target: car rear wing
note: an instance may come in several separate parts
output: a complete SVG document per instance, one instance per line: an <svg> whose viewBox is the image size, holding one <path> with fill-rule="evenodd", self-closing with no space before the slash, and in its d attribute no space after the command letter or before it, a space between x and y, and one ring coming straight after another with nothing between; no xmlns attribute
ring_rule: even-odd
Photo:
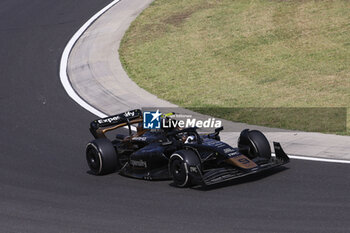
<svg viewBox="0 0 350 233"><path fill-rule="evenodd" d="M90 123L90 131L95 138L102 138L106 137L105 134L108 130L109 131L125 126L129 126L129 131L131 131L130 125L136 123L142 122L142 112L140 109L136 109L134 110L133 110L103 118L102 118L95 120Z"/></svg>

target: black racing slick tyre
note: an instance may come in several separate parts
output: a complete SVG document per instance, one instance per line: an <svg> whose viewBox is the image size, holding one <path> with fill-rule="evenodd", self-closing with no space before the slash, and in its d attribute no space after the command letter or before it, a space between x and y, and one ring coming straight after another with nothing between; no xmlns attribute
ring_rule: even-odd
<svg viewBox="0 0 350 233"><path fill-rule="evenodd" d="M271 158L271 148L269 143L267 139L263 133L257 130L253 130L249 132L249 136L251 139L254 145L255 145L253 151L254 155L260 157L260 158L269 159Z"/></svg>
<svg viewBox="0 0 350 233"><path fill-rule="evenodd" d="M271 158L271 148L269 143L267 139L263 133L257 130L243 130L240 137L238 141L238 145L239 149L244 148L248 148L248 152L247 156L252 159L256 158L260 158L268 160Z"/></svg>
<svg viewBox="0 0 350 233"><path fill-rule="evenodd" d="M169 172L173 180L174 184L178 187L188 187L192 185L192 179L199 173L200 167L200 162L197 155L193 151L189 150L181 150L173 153L170 158L169 163Z"/></svg>
<svg viewBox="0 0 350 233"><path fill-rule="evenodd" d="M95 175L103 175L115 172L118 166L118 160L116 152L111 142L107 139L103 138L104 139L97 139L92 141L87 144L86 149L86 156L87 162L91 172Z"/></svg>

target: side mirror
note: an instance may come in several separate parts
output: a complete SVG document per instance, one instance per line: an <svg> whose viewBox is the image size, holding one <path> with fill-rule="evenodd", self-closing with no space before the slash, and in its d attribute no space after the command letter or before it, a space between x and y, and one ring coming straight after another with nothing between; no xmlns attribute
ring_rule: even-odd
<svg viewBox="0 0 350 233"><path fill-rule="evenodd" d="M224 129L224 127L222 126L220 127L215 129L215 133L218 133Z"/></svg>

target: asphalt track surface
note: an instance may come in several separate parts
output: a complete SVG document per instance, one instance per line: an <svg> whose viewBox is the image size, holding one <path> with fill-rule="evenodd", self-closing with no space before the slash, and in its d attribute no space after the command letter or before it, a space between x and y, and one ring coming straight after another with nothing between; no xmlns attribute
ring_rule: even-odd
<svg viewBox="0 0 350 233"><path fill-rule="evenodd" d="M88 129L88 123L95 117L70 99L62 88L58 74L60 57L67 42L85 21L110 2L105 0L31 0L1 0L0 5L0 72L1 78L0 93L1 121L0 159L0 232L262 232L350 232L350 166L345 164L315 162L294 160L284 168L268 173L261 177L252 177L206 190L196 189L180 189L172 186L170 181L150 182L126 178L116 174L100 177L89 175L84 156L85 143L91 139Z"/></svg>

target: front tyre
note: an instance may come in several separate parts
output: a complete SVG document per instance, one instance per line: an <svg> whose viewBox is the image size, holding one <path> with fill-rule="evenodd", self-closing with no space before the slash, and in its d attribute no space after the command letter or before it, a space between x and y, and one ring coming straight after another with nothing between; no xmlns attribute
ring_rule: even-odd
<svg viewBox="0 0 350 233"><path fill-rule="evenodd" d="M193 183L193 178L194 178L199 174L200 170L200 162L197 155L193 151L189 150L180 150L171 155L169 162L169 172L173 179L174 184L178 187L188 187L192 185Z"/></svg>
<svg viewBox="0 0 350 233"><path fill-rule="evenodd" d="M117 155L112 143L107 139L103 138L101 139L97 139L92 141L87 144L86 151L86 156L87 162L91 172L95 175L103 175L115 172L118 166L118 160Z"/></svg>
<svg viewBox="0 0 350 233"><path fill-rule="evenodd" d="M269 160L271 157L271 148L269 143L267 139L263 133L257 130L252 130L249 132L249 136L254 145L252 149L252 153L253 155L258 157Z"/></svg>
<svg viewBox="0 0 350 233"><path fill-rule="evenodd" d="M241 153L244 154L250 158L250 159L259 158L263 159L268 160L271 158L271 148L269 143L267 139L263 133L257 130L250 130L246 129L242 131L238 140L238 147Z"/></svg>

